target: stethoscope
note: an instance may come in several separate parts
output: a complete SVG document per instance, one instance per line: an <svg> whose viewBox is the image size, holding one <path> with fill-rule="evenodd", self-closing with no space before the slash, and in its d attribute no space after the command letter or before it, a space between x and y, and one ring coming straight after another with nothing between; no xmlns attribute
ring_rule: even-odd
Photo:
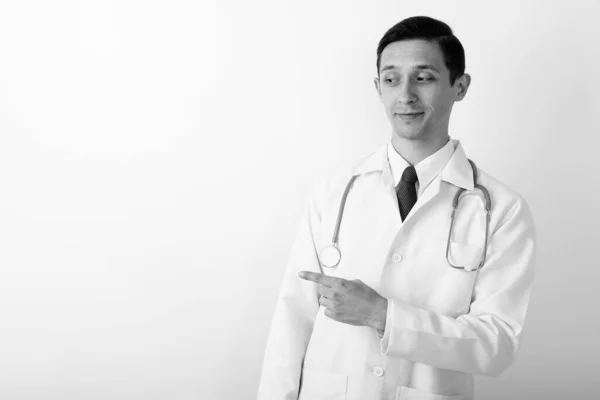
<svg viewBox="0 0 600 400"><path fill-rule="evenodd" d="M451 216L450 217L450 225L448 233L448 238L446 246L446 259L451 267L468 271L476 271L484 265L486 259L488 234L490 220L491 200L488 190L484 186L477 183L478 174L476 165L473 161L469 159L473 172L474 189L479 189L483 195L486 218L485 240L481 259L479 264L475 269L471 265L462 267L455 265L449 260L450 243L456 210L461 196L466 189L460 188L453 199ZM333 268L337 267L341 260L341 252L339 248L338 241L339 232L345 206L347 197L351 187L359 175L354 175L348 183L343 194L339 208L332 243L324 247L321 251L319 256L320 262L325 268Z"/></svg>

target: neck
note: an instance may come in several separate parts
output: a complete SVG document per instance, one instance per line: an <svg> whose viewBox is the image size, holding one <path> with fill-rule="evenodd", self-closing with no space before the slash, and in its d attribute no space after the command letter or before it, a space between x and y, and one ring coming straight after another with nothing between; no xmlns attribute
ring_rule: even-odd
<svg viewBox="0 0 600 400"><path fill-rule="evenodd" d="M433 154L446 145L449 140L449 136L448 135L432 137L423 139L407 139L399 136L393 133L392 140L392 144L397 153L401 155L407 162L414 166L426 158Z"/></svg>

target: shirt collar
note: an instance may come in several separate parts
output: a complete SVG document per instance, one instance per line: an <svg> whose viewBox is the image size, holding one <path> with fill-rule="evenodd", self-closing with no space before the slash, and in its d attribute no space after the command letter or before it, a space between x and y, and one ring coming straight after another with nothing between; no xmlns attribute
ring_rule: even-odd
<svg viewBox="0 0 600 400"><path fill-rule="evenodd" d="M419 192L422 193L438 174L439 174L450 158L455 150L452 141L449 139L445 145L433 154L424 159L414 166L417 174L419 187ZM392 175L394 179L394 186L397 186L405 169L411 165L394 149L392 142L390 140L387 147L387 153L391 168Z"/></svg>
<svg viewBox="0 0 600 400"><path fill-rule="evenodd" d="M419 163L415 167L419 181L425 183L423 187L427 186L439 173L442 180L452 184L472 191L474 187L473 176L473 171L459 140L450 139L448 143L440 150ZM400 158L401 162L392 161L397 165L404 165L401 171L409 165L393 148L389 142L384 145L358 163L354 169L354 175L359 175L371 172L380 171L394 177L390 182L395 185L395 173L390 170L397 167L389 165L393 162L388 159L388 155L390 148ZM423 164L427 159L430 162ZM400 176L403 172L399 172Z"/></svg>

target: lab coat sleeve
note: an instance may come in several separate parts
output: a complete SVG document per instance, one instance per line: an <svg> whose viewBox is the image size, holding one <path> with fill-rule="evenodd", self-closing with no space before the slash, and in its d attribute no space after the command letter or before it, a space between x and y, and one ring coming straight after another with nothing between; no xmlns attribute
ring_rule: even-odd
<svg viewBox="0 0 600 400"><path fill-rule="evenodd" d="M318 301L316 284L299 278L298 273L303 270L321 272L313 237L313 230L318 224L320 219L315 200L315 190L313 189L299 227L291 252L277 300L270 330L267 341L258 392L258 400L296 400L298 396L302 365L319 306Z"/></svg>
<svg viewBox="0 0 600 400"><path fill-rule="evenodd" d="M531 213L525 201L520 198L512 207L493 234L488 249L488 258L485 264L479 271L476 280L469 313L455 318L431 312L413 305L390 299L388 303L387 321L384 336L381 340L381 350L384 355L397 356L434 367L489 376L499 376L514 360L518 352L534 276L536 236Z"/></svg>

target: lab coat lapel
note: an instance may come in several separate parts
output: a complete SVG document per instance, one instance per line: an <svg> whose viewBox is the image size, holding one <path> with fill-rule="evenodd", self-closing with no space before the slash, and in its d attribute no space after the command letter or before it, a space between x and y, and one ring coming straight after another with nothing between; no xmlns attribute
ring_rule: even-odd
<svg viewBox="0 0 600 400"><path fill-rule="evenodd" d="M440 174L443 181L450 183L458 187L464 188L467 190L474 190L473 172L470 164L460 142L458 142L455 150L452 156Z"/></svg>
<svg viewBox="0 0 600 400"><path fill-rule="evenodd" d="M472 170L467 157L461 144L457 141L455 150L447 163L442 170L430 184L422 195L417 200L411 211L403 223L405 223L413 218L421 208L440 193L442 181L447 182L455 186L464 188L468 190L473 190L474 186Z"/></svg>
<svg viewBox="0 0 600 400"><path fill-rule="evenodd" d="M384 203L385 210L390 210L385 214L389 216L389 235L392 239L402 226L402 220L399 212L397 196L391 171L391 168L386 154L385 162L383 166L382 177L382 182L385 189L385 205Z"/></svg>
<svg viewBox="0 0 600 400"><path fill-rule="evenodd" d="M375 171L381 171L382 186L386 189L385 200L382 205L386 211L389 207L389 213L391 220L389 224L390 233L399 231L401 227L414 217L424 205L428 203L440 193L442 181L447 182L456 186L465 188L469 190L473 190L472 170L460 141L456 141L456 145L455 150L450 159L441 171L428 186L423 193L417 200L411 211L403 223L401 220L398 208L398 204L390 166L387 156L387 144L381 147L376 151L364 159L354 170L354 174L358 175Z"/></svg>
<svg viewBox="0 0 600 400"><path fill-rule="evenodd" d="M353 171L354 175L361 175L373 172L381 172L382 195L380 202L376 208L382 211L386 218L390 230L396 232L400 229L402 222L400 217L393 178L387 154L387 143L380 147L374 152L357 165Z"/></svg>
<svg viewBox="0 0 600 400"><path fill-rule="evenodd" d="M419 197L411 210L409 214L404 221L403 224L415 217L413 216L426 204L439 194L441 185L441 178L439 173L425 190L425 192Z"/></svg>

